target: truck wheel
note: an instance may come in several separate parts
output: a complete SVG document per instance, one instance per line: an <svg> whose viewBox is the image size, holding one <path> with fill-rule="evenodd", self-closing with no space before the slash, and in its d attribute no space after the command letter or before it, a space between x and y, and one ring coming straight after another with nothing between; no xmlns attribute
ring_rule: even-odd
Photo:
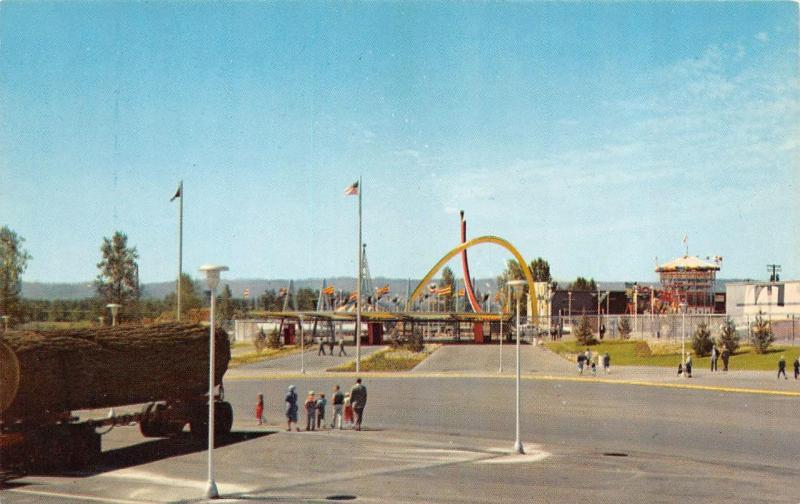
<svg viewBox="0 0 800 504"><path fill-rule="evenodd" d="M89 469L96 465L100 458L101 454L101 441L100 437L93 428L81 425L71 429L69 438L70 452L68 464L69 469L78 470Z"/></svg>
<svg viewBox="0 0 800 504"><path fill-rule="evenodd" d="M163 404L155 403L148 403L143 408L140 421L140 432L145 437L166 437L168 433L164 411L167 407Z"/></svg>

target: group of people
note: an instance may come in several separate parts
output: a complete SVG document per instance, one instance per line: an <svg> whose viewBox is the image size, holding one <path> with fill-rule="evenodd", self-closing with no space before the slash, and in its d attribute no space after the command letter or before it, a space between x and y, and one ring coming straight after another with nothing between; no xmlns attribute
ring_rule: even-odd
<svg viewBox="0 0 800 504"><path fill-rule="evenodd" d="M786 360L784 355L781 355L778 364L778 373L777 378L779 379L782 373L785 379L788 379L786 372ZM797 380L800 375L800 355L793 361L794 379Z"/></svg>
<svg viewBox="0 0 800 504"><path fill-rule="evenodd" d="M318 351L318 355L327 355L334 356L334 345L338 346L338 356L348 356L345 350L344 339L339 339L337 344L333 338L329 338L326 343L325 339L320 338L319 342ZM326 344L329 348L329 352L330 353L326 354L325 348Z"/></svg>
<svg viewBox="0 0 800 504"><path fill-rule="evenodd" d="M339 385L334 386L331 401L331 419L330 428L352 428L360 432L362 424L367 398L367 390L359 377L349 393L342 392ZM328 428L325 420L328 407L328 400L325 393L317 394L311 389L302 405L306 414L306 431L313 431ZM290 385L284 399L285 405L285 414L287 421L287 431L291 431L293 423L296 431L301 431L298 424L300 403L295 385ZM255 412L259 425L263 424L264 404L263 395L259 393Z"/></svg>
<svg viewBox="0 0 800 504"><path fill-rule="evenodd" d="M597 364L598 357L605 373L610 373L610 356L608 352L604 353L602 356L600 355L593 356L591 350L587 348L584 352L578 354L577 359L577 363L579 374L582 375L584 371L584 368L591 369L592 375L596 377L597 371Z"/></svg>
<svg viewBox="0 0 800 504"><path fill-rule="evenodd" d="M719 351L716 344L713 345L710 358L711 370L713 372L718 371L717 362L720 356L723 362L723 371L728 371L729 361L731 353L724 344L722 348L722 352Z"/></svg>

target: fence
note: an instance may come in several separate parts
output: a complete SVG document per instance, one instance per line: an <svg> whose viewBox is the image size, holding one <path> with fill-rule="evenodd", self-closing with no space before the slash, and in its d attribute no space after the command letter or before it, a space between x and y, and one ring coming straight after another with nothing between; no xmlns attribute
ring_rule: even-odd
<svg viewBox="0 0 800 504"><path fill-rule="evenodd" d="M690 339L700 324L705 324L714 338L718 336L727 317L723 314L642 314L638 315L586 315L593 333L598 337L601 327L605 328L604 339L622 339L620 328L626 323L630 329L629 339L648 339L679 340L684 336ZM763 315L764 319L771 321L776 344L800 344L800 316L792 316L770 319L768 315ZM571 316L556 316L543 320L541 327L554 339L561 337L570 337L582 316L575 315ZM738 334L743 341L749 341L750 333L755 317L751 316L733 318Z"/></svg>

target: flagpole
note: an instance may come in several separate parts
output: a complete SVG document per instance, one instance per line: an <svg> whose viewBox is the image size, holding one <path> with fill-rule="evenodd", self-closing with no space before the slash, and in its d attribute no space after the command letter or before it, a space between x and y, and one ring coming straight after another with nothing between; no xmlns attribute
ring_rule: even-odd
<svg viewBox="0 0 800 504"><path fill-rule="evenodd" d="M183 203L184 199L183 182L181 179L179 186L179 210L178 233L178 273L176 295L177 309L176 318L177 322L181 320L181 287L182 265L182 247L183 225Z"/></svg>
<svg viewBox="0 0 800 504"><path fill-rule="evenodd" d="M356 292L357 296L356 332L356 372L360 374L360 365L361 317L361 305L362 263L363 258L362 245L362 196L363 188L360 176L359 178L358 189L358 268Z"/></svg>

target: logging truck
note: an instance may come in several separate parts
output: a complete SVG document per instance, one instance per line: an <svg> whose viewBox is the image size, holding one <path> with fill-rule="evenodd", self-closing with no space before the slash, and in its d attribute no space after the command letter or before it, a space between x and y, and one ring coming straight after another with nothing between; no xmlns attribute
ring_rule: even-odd
<svg viewBox="0 0 800 504"><path fill-rule="evenodd" d="M79 469L93 466L101 455L101 435L116 426L138 425L144 437L175 437L181 435L188 423L191 438L206 439L208 435L209 327L193 324L170 323L149 325L49 331L9 331L0 336L0 467L5 470L46 470ZM224 398L222 379L230 359L230 345L226 332L217 328L215 357L214 430L217 437L230 433L233 421L232 407ZM109 415L76 417L75 411L111 408ZM118 415L113 413L113 407L141 405L140 411Z"/></svg>

